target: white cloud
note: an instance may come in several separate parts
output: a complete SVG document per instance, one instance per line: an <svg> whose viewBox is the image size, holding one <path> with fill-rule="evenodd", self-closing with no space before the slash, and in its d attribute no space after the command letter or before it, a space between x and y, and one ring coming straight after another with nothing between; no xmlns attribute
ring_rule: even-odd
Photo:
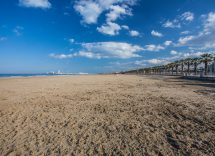
<svg viewBox="0 0 215 156"><path fill-rule="evenodd" d="M166 28L181 28L181 24L185 24L185 20L186 21L190 22L194 20L194 14L191 12L187 12L183 13L184 14L178 16L173 20L172 21L168 20L164 23L163 24L162 26Z"/></svg>
<svg viewBox="0 0 215 156"><path fill-rule="evenodd" d="M53 53L49 55L51 58L62 59L66 59L75 57L74 56L74 54L55 54Z"/></svg>
<svg viewBox="0 0 215 156"><path fill-rule="evenodd" d="M133 62L134 65L141 66L145 66L146 65L146 61L144 60L139 60L129 63L132 64Z"/></svg>
<svg viewBox="0 0 215 156"><path fill-rule="evenodd" d="M148 63L152 65L160 65L169 63L167 60L163 59L151 59L146 61L148 62Z"/></svg>
<svg viewBox="0 0 215 156"><path fill-rule="evenodd" d="M170 52L170 54L175 56L171 57L165 59L167 60L171 60L170 61L173 59L179 59L186 58L191 57L189 58L196 57L200 57L202 54L207 53L215 53L212 51L199 51L187 52L183 53L185 52L180 52L173 50Z"/></svg>
<svg viewBox="0 0 215 156"><path fill-rule="evenodd" d="M149 44L151 45L146 45L144 48L145 51L153 51L157 52L158 51L166 49L162 46L160 45Z"/></svg>
<svg viewBox="0 0 215 156"><path fill-rule="evenodd" d="M161 37L163 37L163 34L154 30L152 30L151 33L152 36Z"/></svg>
<svg viewBox="0 0 215 156"><path fill-rule="evenodd" d="M87 51L92 52L98 54L103 58L124 58L141 57L136 53L143 50L143 48L137 45L133 45L128 43L120 42L96 42L94 43L86 43L82 44L82 47Z"/></svg>
<svg viewBox="0 0 215 156"><path fill-rule="evenodd" d="M109 22L107 24L100 26L102 27L97 27L97 30L101 33L113 36L116 35L118 35L120 30L121 30L120 24L119 26L117 23Z"/></svg>
<svg viewBox="0 0 215 156"><path fill-rule="evenodd" d="M172 50L172 52L173 56L160 58L155 58L147 60L140 60L124 63L120 63L118 62L113 65L117 66L115 65L121 66L125 66L126 64L130 66L131 67L133 67L133 69L139 67L141 67L146 66L144 67L151 66L167 64L176 60L183 59L189 57L198 57L205 53L209 53L207 52L191 52L185 53L179 52ZM215 52L209 52L211 53L215 53Z"/></svg>
<svg viewBox="0 0 215 156"><path fill-rule="evenodd" d="M215 31L215 12L212 12L208 14L206 20L204 22L204 32L207 33L207 34Z"/></svg>
<svg viewBox="0 0 215 156"><path fill-rule="evenodd" d="M111 6L110 7L110 12L106 14L107 20L108 22L117 20L119 18L124 15L128 15L130 16L132 15L131 11L128 7L127 5L120 6L118 5L113 5Z"/></svg>
<svg viewBox="0 0 215 156"><path fill-rule="evenodd" d="M171 21L167 20L163 25L163 27L168 28L181 28L181 24L177 22L179 21L177 20Z"/></svg>
<svg viewBox="0 0 215 156"><path fill-rule="evenodd" d="M115 4L119 3L119 1L113 0L104 0L106 1L102 0L91 0L92 1L93 1L99 4L101 7L102 9L103 7L104 11L110 9L110 5L111 6ZM87 0L89 1L91 1L89 0Z"/></svg>
<svg viewBox="0 0 215 156"><path fill-rule="evenodd" d="M75 55L88 58L95 59L108 58L106 56L102 56L100 53L96 53L87 51L88 52L84 51L81 51L79 52Z"/></svg>
<svg viewBox="0 0 215 156"><path fill-rule="evenodd" d="M165 46L169 46L174 43L171 41L165 41L164 44Z"/></svg>
<svg viewBox="0 0 215 156"><path fill-rule="evenodd" d="M165 59L161 58L152 58L154 59L145 60L135 61L135 64L138 65L142 66L153 65L153 66L156 65L161 65L169 63L169 61L168 60L164 58Z"/></svg>
<svg viewBox="0 0 215 156"><path fill-rule="evenodd" d="M196 35L191 36L187 36L179 38L179 44L182 45L187 46L200 47L204 49L210 49L210 48L214 49L215 47L215 12L211 12L204 16L203 21L203 27L201 31Z"/></svg>
<svg viewBox="0 0 215 156"><path fill-rule="evenodd" d="M161 65L166 64L171 62L167 59L169 59L171 58L166 59L164 58L152 58L154 59L144 60L139 60L127 62L110 62L110 65L112 66L108 66L106 67L115 69L112 71L116 71L116 69L125 70L130 70L134 69L141 68L154 65Z"/></svg>
<svg viewBox="0 0 215 156"><path fill-rule="evenodd" d="M93 43L82 43L82 50L81 50L78 52L71 54L53 54L53 53L49 55L50 57L58 59L64 59L76 57L84 57L97 59L106 58L119 58L124 59L136 57L141 57L141 56L137 54L139 52L143 50L143 48L137 45L121 42L95 42Z"/></svg>
<svg viewBox="0 0 215 156"><path fill-rule="evenodd" d="M190 31L183 31L179 34L186 35L190 33Z"/></svg>
<svg viewBox="0 0 215 156"><path fill-rule="evenodd" d="M185 37L180 37L178 41L179 43L179 45L185 45L186 44L194 38L194 36L187 36Z"/></svg>
<svg viewBox="0 0 215 156"><path fill-rule="evenodd" d="M140 33L138 31L132 30L130 31L129 32L130 36L135 37L140 36Z"/></svg>
<svg viewBox="0 0 215 156"><path fill-rule="evenodd" d="M184 13L180 16L181 20L189 21L190 22L194 20L194 14L191 12L186 12Z"/></svg>
<svg viewBox="0 0 215 156"><path fill-rule="evenodd" d="M196 36L194 38L190 43L190 44L195 45L202 46L206 48L215 48L215 12L213 12L209 13L206 17L206 18L203 23L203 31L201 32Z"/></svg>
<svg viewBox="0 0 215 156"><path fill-rule="evenodd" d="M89 1L87 0L83 0L76 2L76 5L74 5L75 10L80 13L80 14L83 18L83 22L87 24L90 24L97 23L97 20L100 15L101 14L103 10L100 5L95 2L94 2L90 0Z"/></svg>
<svg viewBox="0 0 215 156"><path fill-rule="evenodd" d="M106 19L108 22L117 20L119 18L123 15L132 15L131 10L129 6L132 6L136 4L136 0L126 0L122 1L110 0L77 0L74 6L74 9L82 16L83 20L84 23L89 24L93 24L97 23L97 21L100 15L105 11L107 11L107 15L106 13L107 19Z"/></svg>
<svg viewBox="0 0 215 156"><path fill-rule="evenodd" d="M121 28L128 30L129 30L129 27L126 25L122 25Z"/></svg>
<svg viewBox="0 0 215 156"><path fill-rule="evenodd" d="M183 53L173 50L171 50L170 54L173 55L181 55Z"/></svg>
<svg viewBox="0 0 215 156"><path fill-rule="evenodd" d="M109 35L113 36L119 34L119 30L124 29L129 30L129 27L126 25L119 26L121 25L117 24L116 20L124 18L126 16L133 16L131 6L136 5L136 0L76 0L74 7L74 8L82 17L82 22L86 24L96 24L98 20L98 19L104 12L106 18L105 23L104 23L98 27L97 28L98 32Z"/></svg>
<svg viewBox="0 0 215 156"><path fill-rule="evenodd" d="M175 50L171 50L170 54L174 56L171 57L163 58L169 61L182 59L187 58L199 57L203 54L207 53L211 53L211 54L215 53L214 51L192 51L192 50L188 52L179 52Z"/></svg>
<svg viewBox="0 0 215 156"><path fill-rule="evenodd" d="M183 56L184 58L191 57L198 57L202 55L203 54L205 53L203 52L195 52L191 53L184 53Z"/></svg>
<svg viewBox="0 0 215 156"><path fill-rule="evenodd" d="M29 7L39 8L46 9L51 8L51 3L47 0L19 0L19 4L20 6Z"/></svg>
<svg viewBox="0 0 215 156"><path fill-rule="evenodd" d="M135 30L130 30L130 28L126 25L122 25L121 28L127 30L128 30L130 36L134 37L141 36L140 32L139 32Z"/></svg>
<svg viewBox="0 0 215 156"><path fill-rule="evenodd" d="M109 63L110 65L104 67L114 72L118 71L127 70L125 71L135 69L139 67L142 67L146 65L144 61L140 60L140 61L124 62L118 62L120 61L115 62L111 62Z"/></svg>

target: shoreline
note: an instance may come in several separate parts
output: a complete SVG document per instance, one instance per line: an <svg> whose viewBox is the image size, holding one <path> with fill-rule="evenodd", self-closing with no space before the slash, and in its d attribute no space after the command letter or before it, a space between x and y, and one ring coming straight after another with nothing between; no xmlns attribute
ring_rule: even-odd
<svg viewBox="0 0 215 156"><path fill-rule="evenodd" d="M39 75L35 74L37 75L22 76L0 76L0 79L4 78L8 79L6 78L23 78L38 77L54 77L63 76L61 77L66 76L75 76L90 75L97 75L95 74L67 74L63 75L65 74L59 75Z"/></svg>

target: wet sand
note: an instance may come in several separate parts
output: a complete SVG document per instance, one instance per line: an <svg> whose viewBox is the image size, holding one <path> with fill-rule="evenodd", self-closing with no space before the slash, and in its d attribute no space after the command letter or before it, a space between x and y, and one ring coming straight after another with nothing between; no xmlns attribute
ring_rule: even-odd
<svg viewBox="0 0 215 156"><path fill-rule="evenodd" d="M148 77L127 75L97 75L93 76L71 76L49 77L13 78L0 78L0 155L98 155L171 155L215 155L215 84L203 82L178 79L178 78L152 76Z"/></svg>

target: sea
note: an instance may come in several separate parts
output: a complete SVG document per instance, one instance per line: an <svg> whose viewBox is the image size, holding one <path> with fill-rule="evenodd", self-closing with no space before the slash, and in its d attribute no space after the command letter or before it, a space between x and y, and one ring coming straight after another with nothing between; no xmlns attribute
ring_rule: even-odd
<svg viewBox="0 0 215 156"><path fill-rule="evenodd" d="M0 74L0 77L27 77L40 76L52 76L54 75L46 74Z"/></svg>
<svg viewBox="0 0 215 156"><path fill-rule="evenodd" d="M15 77L33 77L40 76L38 77L43 76L58 76L73 75L82 75L80 74L50 74L42 73L40 74L0 74L0 78Z"/></svg>

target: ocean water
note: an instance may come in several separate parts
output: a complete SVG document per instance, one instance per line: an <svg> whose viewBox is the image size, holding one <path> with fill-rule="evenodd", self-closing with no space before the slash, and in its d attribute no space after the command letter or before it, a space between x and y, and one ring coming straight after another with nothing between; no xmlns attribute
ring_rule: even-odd
<svg viewBox="0 0 215 156"><path fill-rule="evenodd" d="M88 73L77 73L63 74L50 74L42 73L40 74L0 74L0 78L9 77L27 77L42 76L66 76L71 75L69 76L84 75L88 75Z"/></svg>
<svg viewBox="0 0 215 156"><path fill-rule="evenodd" d="M39 76L54 76L56 75L46 74L0 74L0 78L3 77L26 77Z"/></svg>

